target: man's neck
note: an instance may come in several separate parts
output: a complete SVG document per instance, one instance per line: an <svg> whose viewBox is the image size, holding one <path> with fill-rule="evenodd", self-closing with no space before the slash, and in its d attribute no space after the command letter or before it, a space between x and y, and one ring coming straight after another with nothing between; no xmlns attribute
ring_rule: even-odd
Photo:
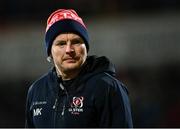
<svg viewBox="0 0 180 129"><path fill-rule="evenodd" d="M75 70L66 72L62 72L56 69L57 75L61 77L63 81L64 80L69 80L74 79L77 75L78 77L78 75L80 71L81 70Z"/></svg>
<svg viewBox="0 0 180 129"><path fill-rule="evenodd" d="M65 73L64 73L60 75L62 78L62 80L70 80L74 78L78 75L79 71L78 73L76 72L72 72L67 74Z"/></svg>

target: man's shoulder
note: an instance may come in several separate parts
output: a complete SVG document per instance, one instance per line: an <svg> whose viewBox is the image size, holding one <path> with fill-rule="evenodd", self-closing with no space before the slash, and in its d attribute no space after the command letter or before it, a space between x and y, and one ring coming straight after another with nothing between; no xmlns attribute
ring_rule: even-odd
<svg viewBox="0 0 180 129"><path fill-rule="evenodd" d="M127 91L127 88L121 80L119 80L116 76L109 74L111 73L104 72L102 73L100 73L93 76L89 79L89 84L93 84L92 83L100 88L100 89L103 88L107 89L111 88L116 89L120 87L123 87L121 88Z"/></svg>
<svg viewBox="0 0 180 129"><path fill-rule="evenodd" d="M95 85L104 86L102 87L106 86L104 87L109 86L116 84L117 85L120 81L114 76L108 73L104 72L100 73L93 75L89 80L88 79L89 83L94 83Z"/></svg>
<svg viewBox="0 0 180 129"><path fill-rule="evenodd" d="M45 74L41 76L36 80L34 81L33 85L38 85L47 81L48 81L48 79L49 73L45 73Z"/></svg>
<svg viewBox="0 0 180 129"><path fill-rule="evenodd" d="M29 88L29 91L39 88L42 88L40 87L44 86L44 84L46 84L48 82L50 74L49 76L49 73L46 73L44 74L34 81Z"/></svg>
<svg viewBox="0 0 180 129"><path fill-rule="evenodd" d="M101 73L100 73L93 75L91 79L95 80L99 81L97 80L106 82L111 81L119 81L115 76L110 74L111 73L103 72Z"/></svg>

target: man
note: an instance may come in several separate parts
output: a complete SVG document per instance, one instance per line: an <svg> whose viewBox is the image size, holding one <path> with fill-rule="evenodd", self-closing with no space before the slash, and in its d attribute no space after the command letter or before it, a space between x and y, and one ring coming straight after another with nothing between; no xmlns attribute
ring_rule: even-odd
<svg viewBox="0 0 180 129"><path fill-rule="evenodd" d="M81 18L77 14L74 10L59 9L51 14L47 21L46 35L45 36L48 59L54 66L49 72L33 83L28 92L26 110L26 127L44 128L51 127L122 127L132 127L131 111L126 88L122 83L115 78L115 70L113 66L106 57L87 56L89 48L89 42L87 29Z"/></svg>

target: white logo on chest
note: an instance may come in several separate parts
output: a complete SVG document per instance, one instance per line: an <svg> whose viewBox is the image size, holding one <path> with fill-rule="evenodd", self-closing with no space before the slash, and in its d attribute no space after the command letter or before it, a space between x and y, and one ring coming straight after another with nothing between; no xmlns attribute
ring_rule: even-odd
<svg viewBox="0 0 180 129"><path fill-rule="evenodd" d="M71 107L67 110L70 112L72 113L70 114L77 115L78 115L83 112L83 105L84 97L82 96L80 97L73 97L73 99L71 103Z"/></svg>
<svg viewBox="0 0 180 129"><path fill-rule="evenodd" d="M35 108L37 109L33 109L33 116L37 116L41 115L42 108Z"/></svg>

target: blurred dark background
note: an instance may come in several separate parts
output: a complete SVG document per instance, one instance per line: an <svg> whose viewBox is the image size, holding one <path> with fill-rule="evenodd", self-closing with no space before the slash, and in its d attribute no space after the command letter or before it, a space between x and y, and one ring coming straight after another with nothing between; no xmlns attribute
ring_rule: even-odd
<svg viewBox="0 0 180 129"><path fill-rule="evenodd" d="M87 1L83 0L33 0L29 1L19 0L1 0L0 3L0 87L0 127L24 127L25 117L25 104L27 91L32 82L38 78L48 70L51 66L46 60L46 56L44 44L44 36L47 19L51 12L59 8L70 8L75 9L84 20L89 30L91 41L89 55L94 54L101 56L102 55L109 57L116 66L118 78L127 85L130 93L130 100L132 104L134 127L180 127L180 66L180 0L91 0Z"/></svg>

